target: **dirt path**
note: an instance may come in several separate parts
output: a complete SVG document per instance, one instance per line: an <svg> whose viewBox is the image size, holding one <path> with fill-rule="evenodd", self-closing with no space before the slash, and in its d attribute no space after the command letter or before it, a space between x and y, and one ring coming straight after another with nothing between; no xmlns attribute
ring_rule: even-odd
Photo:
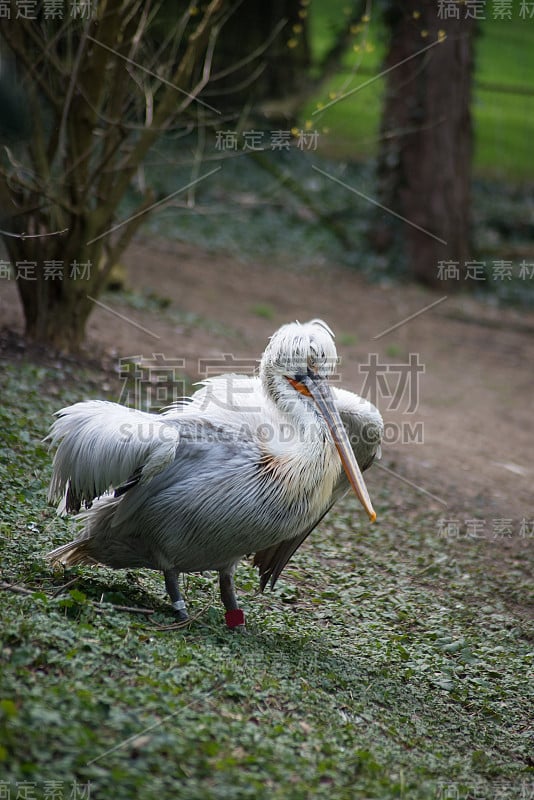
<svg viewBox="0 0 534 800"><path fill-rule="evenodd" d="M169 358L185 358L187 373L198 375L198 358L216 358L227 352L244 359L259 358L269 335L283 322L323 317L336 332L342 385L359 393L363 385L370 353L376 353L376 364L388 383L375 399L389 427L382 463L448 503L447 508L414 488L413 501L422 508L443 508L443 516L461 521L475 517L483 520L486 536L494 532L494 520L513 519L512 530L517 536L522 518L534 525L533 480L534 314L495 310L466 298L450 298L379 338L372 338L443 296L416 287L370 286L351 270L337 268L284 272L280 267L241 263L225 255L216 257L201 250L173 243L150 240L133 245L124 258L131 290L153 292L170 302L169 309L156 314L116 304L117 310L161 338L155 338L99 307L90 319L88 349L124 356L162 353ZM416 410L409 414L407 390L393 409L391 396L404 376L416 375L404 368L412 352L426 371L420 374ZM22 324L13 281L0 281L0 318L4 325L20 329ZM174 318L170 309L183 311L183 322ZM423 442L406 442L407 437L422 434ZM382 473L376 471L371 481L378 487Z"/></svg>

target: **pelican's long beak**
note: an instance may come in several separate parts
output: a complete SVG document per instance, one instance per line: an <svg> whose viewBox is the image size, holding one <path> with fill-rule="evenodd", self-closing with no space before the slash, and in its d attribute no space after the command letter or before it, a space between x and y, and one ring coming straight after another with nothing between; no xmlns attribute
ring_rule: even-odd
<svg viewBox="0 0 534 800"><path fill-rule="evenodd" d="M317 375L308 373L309 374L296 380L288 378L292 386L301 393L312 398L326 422L341 460L344 470L353 489L372 522L376 521L376 513L373 508L371 500L360 469L348 439L345 429L338 411L329 385L326 379Z"/></svg>

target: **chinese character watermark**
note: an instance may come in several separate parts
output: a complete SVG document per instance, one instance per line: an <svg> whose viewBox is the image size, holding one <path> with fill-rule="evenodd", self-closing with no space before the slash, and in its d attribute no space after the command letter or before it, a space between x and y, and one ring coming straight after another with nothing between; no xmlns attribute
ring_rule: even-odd
<svg viewBox="0 0 534 800"><path fill-rule="evenodd" d="M441 518L437 520L437 533L440 538L455 539L486 539L500 541L511 538L516 536L521 539L534 538L534 519L523 518L517 521L511 518L493 518L489 519L479 518Z"/></svg>
<svg viewBox="0 0 534 800"><path fill-rule="evenodd" d="M25 780L17 781L10 781L0 780L0 800L91 800L91 782L81 783L77 781L52 780L36 781Z"/></svg>
<svg viewBox="0 0 534 800"><path fill-rule="evenodd" d="M308 130L298 129L265 131L252 129L240 133L234 130L217 130L215 136L215 149L224 152L234 152L238 151L249 152L270 150L275 151L288 151L295 147L302 151L316 151L318 146L319 132L315 130Z"/></svg>
<svg viewBox="0 0 534 800"><path fill-rule="evenodd" d="M439 260L437 266L437 279L445 281L483 281L492 280L496 282L510 281L515 277L524 281L534 279L534 261L529 262L524 259L516 265L510 260L497 259L492 261L468 260L463 262L451 260Z"/></svg>
<svg viewBox="0 0 534 800"><path fill-rule="evenodd" d="M534 18L534 2L530 0L521 0L518 4L510 0L438 0L437 16L441 20L447 20L451 19L458 20L463 19L486 20L489 14L494 20L509 21L516 17L525 20Z"/></svg>
<svg viewBox="0 0 534 800"><path fill-rule="evenodd" d="M20 281L36 281L40 278L46 281L80 280L89 281L91 277L92 267L92 261L79 261L75 259L70 262L52 259L39 262L35 260L19 260L12 262L0 259L0 279L7 280L14 279Z"/></svg>
<svg viewBox="0 0 534 800"><path fill-rule="evenodd" d="M425 373L425 365L419 361L419 353L409 353L409 360L405 363L380 363L379 353L370 353L367 362L359 364L359 372L365 375L364 382L360 393L378 407L390 411L400 411L411 414L418 410L420 396L420 376ZM387 401L386 407L383 402Z"/></svg>
<svg viewBox="0 0 534 800"><path fill-rule="evenodd" d="M5 19L19 21L37 21L40 16L47 20L63 20L67 18L85 20L96 18L98 0L70 0L66 2L62 0L20 0L0 0L0 19Z"/></svg>
<svg viewBox="0 0 534 800"><path fill-rule="evenodd" d="M152 410L171 405L184 397L186 393L185 388L186 383L184 375L185 367L185 358L167 358L162 354L156 353L149 359L144 359L140 356L119 359L119 375L124 381L118 402L139 410Z"/></svg>

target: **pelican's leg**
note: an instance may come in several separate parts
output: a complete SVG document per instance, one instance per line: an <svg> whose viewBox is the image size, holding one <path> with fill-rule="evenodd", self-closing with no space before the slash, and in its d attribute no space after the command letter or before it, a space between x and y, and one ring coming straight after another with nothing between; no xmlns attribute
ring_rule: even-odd
<svg viewBox="0 0 534 800"><path fill-rule="evenodd" d="M238 607L234 583L234 575L236 568L236 564L232 564L229 568L219 570L220 595L226 611L225 618L227 626L231 629L244 630L245 626L245 621L244 612Z"/></svg>
<svg viewBox="0 0 534 800"><path fill-rule="evenodd" d="M185 603L180 593L178 585L178 574L175 569L170 569L163 572L165 580L165 586L171 600L172 606L179 620L184 621L188 619L188 615Z"/></svg>

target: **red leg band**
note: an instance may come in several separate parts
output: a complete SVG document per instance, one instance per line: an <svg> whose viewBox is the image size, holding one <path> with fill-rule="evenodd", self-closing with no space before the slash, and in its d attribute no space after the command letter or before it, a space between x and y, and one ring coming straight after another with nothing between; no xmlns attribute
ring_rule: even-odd
<svg viewBox="0 0 534 800"><path fill-rule="evenodd" d="M226 623L229 628L233 628L245 624L245 616L243 610L238 608L233 610L226 611L225 616Z"/></svg>

